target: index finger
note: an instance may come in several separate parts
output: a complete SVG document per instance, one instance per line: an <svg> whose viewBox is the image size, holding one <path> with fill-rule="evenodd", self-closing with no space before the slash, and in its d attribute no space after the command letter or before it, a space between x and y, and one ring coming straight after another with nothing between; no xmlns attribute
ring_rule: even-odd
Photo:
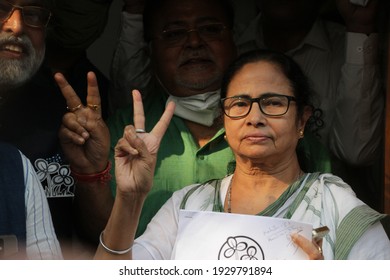
<svg viewBox="0 0 390 280"><path fill-rule="evenodd" d="M66 101L68 108L75 108L82 104L81 100L63 75L64 74L58 73L54 74L54 78L56 81Z"/></svg>
<svg viewBox="0 0 390 280"><path fill-rule="evenodd" d="M158 138L161 139L165 133L168 127L174 113L175 109L175 103L171 101L171 102L168 103L164 112L160 119L154 127L151 132L153 134Z"/></svg>

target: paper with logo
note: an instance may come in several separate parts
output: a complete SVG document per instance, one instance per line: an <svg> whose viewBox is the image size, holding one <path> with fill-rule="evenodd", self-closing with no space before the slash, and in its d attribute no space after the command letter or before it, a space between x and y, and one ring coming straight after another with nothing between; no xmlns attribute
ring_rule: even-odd
<svg viewBox="0 0 390 280"><path fill-rule="evenodd" d="M312 232L312 225L287 219L247 215L221 213L217 212L197 211L180 210L178 230L177 238L173 252L172 259L192 260L213 260L217 259L222 260L271 260L294 259L307 259L307 255L298 247L293 243L290 237L292 233L298 233L310 240Z"/></svg>

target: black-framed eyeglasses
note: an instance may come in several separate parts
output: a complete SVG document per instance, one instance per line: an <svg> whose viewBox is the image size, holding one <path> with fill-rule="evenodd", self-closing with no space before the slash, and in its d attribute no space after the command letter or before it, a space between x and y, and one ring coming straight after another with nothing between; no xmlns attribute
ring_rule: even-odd
<svg viewBox="0 0 390 280"><path fill-rule="evenodd" d="M0 3L0 22L3 23L7 21L11 16L15 10L19 9L22 13L23 22L28 26L38 28L43 28L47 26L49 22L51 16L51 12L47 9L43 7L37 6L19 6L2 0Z"/></svg>
<svg viewBox="0 0 390 280"><path fill-rule="evenodd" d="M224 114L232 119L245 117L250 113L253 103L256 102L258 103L261 111L264 115L271 116L281 116L287 113L291 101L296 101L296 98L292 96L277 94L270 93L268 94L264 94L257 98L250 98L246 96L235 96L221 99L221 104Z"/></svg>
<svg viewBox="0 0 390 280"><path fill-rule="evenodd" d="M200 37L205 41L210 41L217 40L221 39L223 34L227 28L224 24L220 23L209 23L207 24L203 24L191 29L184 28L177 28L167 29L163 31L160 36L155 37L156 39L160 39L164 41L167 45L174 46L181 45L187 40L190 33L193 32L197 32Z"/></svg>

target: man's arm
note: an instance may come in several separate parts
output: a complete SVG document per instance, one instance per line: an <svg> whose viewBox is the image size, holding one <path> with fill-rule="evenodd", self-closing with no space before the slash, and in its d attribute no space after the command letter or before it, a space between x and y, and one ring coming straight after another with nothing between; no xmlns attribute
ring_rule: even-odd
<svg viewBox="0 0 390 280"><path fill-rule="evenodd" d="M73 216L78 226L79 233L92 241L97 241L97 237L107 221L111 211L113 200L109 185L109 174L110 170L109 159L110 136L108 128L102 118L100 95L96 77L91 71L87 76L88 86L87 104L83 104L77 94L66 80L62 74L56 73L55 78L66 101L69 112L64 115L62 124L59 131L59 137L62 148L66 157L69 162L72 175L76 181L76 187L74 203L75 211Z"/></svg>
<svg viewBox="0 0 390 280"><path fill-rule="evenodd" d="M330 134L330 148L335 155L341 159L355 165L366 165L377 159L380 153L380 149L383 132L383 122L384 98L381 85L378 61L378 34L376 34L375 16L377 9L378 0L371 0L366 7L357 6L350 3L349 0L337 0L338 8L345 21L347 30L346 41L346 62L341 70L341 78L337 90L338 91L335 115Z"/></svg>

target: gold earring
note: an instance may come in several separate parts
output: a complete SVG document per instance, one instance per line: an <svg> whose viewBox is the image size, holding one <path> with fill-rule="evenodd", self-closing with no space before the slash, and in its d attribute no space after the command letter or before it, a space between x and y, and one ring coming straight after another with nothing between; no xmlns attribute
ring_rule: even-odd
<svg viewBox="0 0 390 280"><path fill-rule="evenodd" d="M300 138L303 138L304 136L304 131L302 130L300 130L299 133Z"/></svg>

